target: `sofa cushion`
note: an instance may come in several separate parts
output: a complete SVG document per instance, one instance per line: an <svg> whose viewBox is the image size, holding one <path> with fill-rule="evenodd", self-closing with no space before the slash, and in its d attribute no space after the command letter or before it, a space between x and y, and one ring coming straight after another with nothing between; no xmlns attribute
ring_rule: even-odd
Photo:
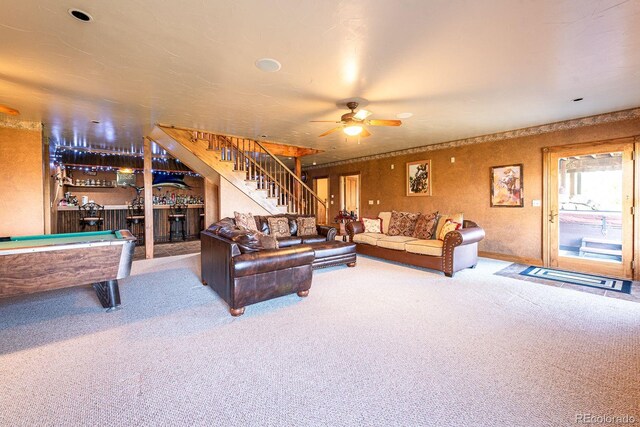
<svg viewBox="0 0 640 427"><path fill-rule="evenodd" d="M246 228L250 230L258 231L257 225L255 219L251 213L244 213L234 212L235 223L237 226Z"/></svg>
<svg viewBox="0 0 640 427"><path fill-rule="evenodd" d="M413 241L405 243L405 250L408 252L418 254L434 256L442 256L443 246L443 240L432 240L434 239L426 240L422 239Z"/></svg>
<svg viewBox="0 0 640 427"><path fill-rule="evenodd" d="M392 211L389 228L387 234L390 236L399 236L412 237L419 214L417 213L404 212Z"/></svg>
<svg viewBox="0 0 640 427"><path fill-rule="evenodd" d="M387 235L390 222L392 212L380 212L378 216L381 219L382 223L382 233Z"/></svg>
<svg viewBox="0 0 640 427"><path fill-rule="evenodd" d="M318 234L316 226L316 221L315 217L300 217L296 219L297 227L297 236L313 236Z"/></svg>
<svg viewBox="0 0 640 427"><path fill-rule="evenodd" d="M441 229L440 234L438 237L439 240L444 240L447 233L460 229L462 226L462 224L453 221L449 219L448 219L444 224L442 228Z"/></svg>
<svg viewBox="0 0 640 427"><path fill-rule="evenodd" d="M235 235L231 240L238 244L239 249L242 253L246 253L269 249L276 249L279 247L276 239L271 236L255 231L250 231L245 229L247 233Z"/></svg>
<svg viewBox="0 0 640 427"><path fill-rule="evenodd" d="M328 240L325 236L319 235L315 234L317 235L309 236L301 236L302 242L304 244L314 243L325 242Z"/></svg>
<svg viewBox="0 0 640 427"><path fill-rule="evenodd" d="M353 237L353 242L358 243L362 243L366 244L375 245L377 241L386 236L381 233L369 233L365 232L363 233L355 234Z"/></svg>
<svg viewBox="0 0 640 427"><path fill-rule="evenodd" d="M405 243L416 240L415 238L406 236L383 236L381 239L377 240L376 245L379 247L390 249L399 250L405 250Z"/></svg>
<svg viewBox="0 0 640 427"><path fill-rule="evenodd" d="M288 237L277 238L279 248L290 247L290 246L297 245L302 243L302 239L301 237L293 236L286 236Z"/></svg>
<svg viewBox="0 0 640 427"><path fill-rule="evenodd" d="M241 277L271 272L304 265L310 265L314 259L314 252L308 247L295 247L282 250L262 251L243 254L237 256L233 258L234 277Z"/></svg>
<svg viewBox="0 0 640 427"><path fill-rule="evenodd" d="M267 220L269 226L270 234L277 239L291 236L289 221L286 217L268 217Z"/></svg>
<svg viewBox="0 0 640 427"><path fill-rule="evenodd" d="M316 259L323 258L335 257L335 256L352 254L356 253L355 244L348 242L343 242L333 240L335 241L323 242L309 245L314 251Z"/></svg>
<svg viewBox="0 0 640 427"><path fill-rule="evenodd" d="M364 230L365 232L380 233L382 232L381 219L379 218L370 218L362 217L360 221L363 225Z"/></svg>
<svg viewBox="0 0 640 427"><path fill-rule="evenodd" d="M430 214L421 214L416 222L416 225L414 230L413 237L420 239L431 239L434 233L437 224L438 218L438 211Z"/></svg>
<svg viewBox="0 0 640 427"><path fill-rule="evenodd" d="M437 239L440 235L441 230L443 226L447 219L451 219L453 221L458 223L463 224L463 213L447 214L449 213L440 213L436 230L432 238Z"/></svg>

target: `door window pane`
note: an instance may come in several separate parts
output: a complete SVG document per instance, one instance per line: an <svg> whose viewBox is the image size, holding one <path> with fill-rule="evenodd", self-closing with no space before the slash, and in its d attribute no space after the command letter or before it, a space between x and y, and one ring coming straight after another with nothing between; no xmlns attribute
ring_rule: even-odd
<svg viewBox="0 0 640 427"><path fill-rule="evenodd" d="M622 176L622 152L574 156L559 159L558 170L559 234L560 255L609 262L621 263L622 259Z"/></svg>

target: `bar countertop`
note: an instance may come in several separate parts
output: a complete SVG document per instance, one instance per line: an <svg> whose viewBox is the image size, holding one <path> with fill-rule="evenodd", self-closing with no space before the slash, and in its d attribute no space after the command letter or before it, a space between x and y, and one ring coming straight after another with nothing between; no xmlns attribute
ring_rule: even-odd
<svg viewBox="0 0 640 427"><path fill-rule="evenodd" d="M106 210L126 210L129 206L124 204L122 205L105 205L104 208ZM80 208L77 206L58 206L57 209L59 211L76 211ZM153 208L156 209L169 209L172 205L154 205ZM201 204L189 204L186 206L190 209L195 208L201 208L205 205Z"/></svg>

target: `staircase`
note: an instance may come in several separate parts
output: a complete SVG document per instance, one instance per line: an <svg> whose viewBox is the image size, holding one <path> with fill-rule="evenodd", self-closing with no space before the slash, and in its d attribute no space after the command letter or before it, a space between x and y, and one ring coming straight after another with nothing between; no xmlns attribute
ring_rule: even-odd
<svg viewBox="0 0 640 427"><path fill-rule="evenodd" d="M322 200L285 165L258 141L250 139L185 128L180 128L162 125L156 125L148 137L173 156L204 177L212 178L218 174L273 215L286 213L316 216L319 204L326 207L326 201Z"/></svg>

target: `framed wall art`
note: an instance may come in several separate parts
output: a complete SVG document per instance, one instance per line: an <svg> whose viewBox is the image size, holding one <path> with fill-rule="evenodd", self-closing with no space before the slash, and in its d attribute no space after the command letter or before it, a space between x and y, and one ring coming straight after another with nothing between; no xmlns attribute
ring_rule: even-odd
<svg viewBox="0 0 640 427"><path fill-rule="evenodd" d="M431 160L419 160L421 161L407 162L406 167L406 176L407 196L430 196L432 193L432 177Z"/></svg>
<svg viewBox="0 0 640 427"><path fill-rule="evenodd" d="M523 164L515 164L513 165L508 165L491 167L490 181L490 207L524 207L523 186Z"/></svg>

